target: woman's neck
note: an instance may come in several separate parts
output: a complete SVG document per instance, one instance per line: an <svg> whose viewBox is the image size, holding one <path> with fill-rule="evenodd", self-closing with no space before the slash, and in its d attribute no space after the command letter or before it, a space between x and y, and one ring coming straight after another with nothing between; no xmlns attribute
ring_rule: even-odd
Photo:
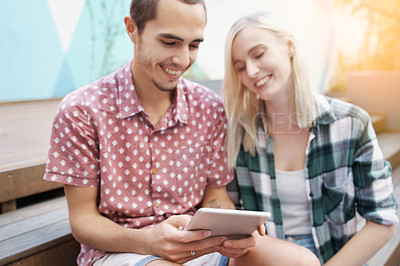
<svg viewBox="0 0 400 266"><path fill-rule="evenodd" d="M268 129L271 134L279 134L283 132L287 132L298 131L299 129L297 122L296 113L294 105L291 97L284 98L283 97L278 100L270 101L265 101L265 106L267 117Z"/></svg>

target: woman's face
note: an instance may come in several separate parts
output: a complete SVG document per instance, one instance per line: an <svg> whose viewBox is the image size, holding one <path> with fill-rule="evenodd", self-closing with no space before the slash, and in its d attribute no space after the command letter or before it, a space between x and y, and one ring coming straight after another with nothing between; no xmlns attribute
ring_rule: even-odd
<svg viewBox="0 0 400 266"><path fill-rule="evenodd" d="M232 58L235 70L237 71L243 83L248 89L257 94L263 100L268 101L280 96L288 96L291 82L291 57L293 56L295 48L291 38L279 38L268 30L255 27L246 27L237 34L232 45Z"/></svg>

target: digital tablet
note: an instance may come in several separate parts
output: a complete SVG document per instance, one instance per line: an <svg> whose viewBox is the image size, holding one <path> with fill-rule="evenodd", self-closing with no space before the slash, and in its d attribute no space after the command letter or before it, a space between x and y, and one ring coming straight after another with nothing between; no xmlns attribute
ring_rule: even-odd
<svg viewBox="0 0 400 266"><path fill-rule="evenodd" d="M227 236L232 239L244 238L250 236L253 232L257 230L259 226L266 222L271 216L269 212L238 210L227 209L207 208L200 208L195 214L187 225L184 230L210 230L213 236Z"/></svg>

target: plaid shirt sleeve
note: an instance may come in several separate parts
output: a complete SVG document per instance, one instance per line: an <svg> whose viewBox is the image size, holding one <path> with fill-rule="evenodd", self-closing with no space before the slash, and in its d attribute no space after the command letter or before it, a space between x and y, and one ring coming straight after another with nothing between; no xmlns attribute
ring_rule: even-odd
<svg viewBox="0 0 400 266"><path fill-rule="evenodd" d="M370 119L368 119L367 125L363 125L362 120L354 120L354 127L362 127L362 130L357 130L360 134L357 139L354 163L352 169L355 187L355 195L357 206L357 210L364 218L380 224L390 225L399 222L396 213L397 204L393 195L393 187L391 173L391 164L384 159L381 149L378 144L377 138Z"/></svg>

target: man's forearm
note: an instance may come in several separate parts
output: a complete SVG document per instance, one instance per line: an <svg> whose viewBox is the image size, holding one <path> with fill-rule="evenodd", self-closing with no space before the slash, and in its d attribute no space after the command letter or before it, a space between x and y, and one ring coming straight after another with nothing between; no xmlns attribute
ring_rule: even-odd
<svg viewBox="0 0 400 266"><path fill-rule="evenodd" d="M227 194L226 187L219 187L217 188L207 188L204 194L203 202L202 202L201 206L204 207L212 208L231 209L235 209L234 205Z"/></svg>

